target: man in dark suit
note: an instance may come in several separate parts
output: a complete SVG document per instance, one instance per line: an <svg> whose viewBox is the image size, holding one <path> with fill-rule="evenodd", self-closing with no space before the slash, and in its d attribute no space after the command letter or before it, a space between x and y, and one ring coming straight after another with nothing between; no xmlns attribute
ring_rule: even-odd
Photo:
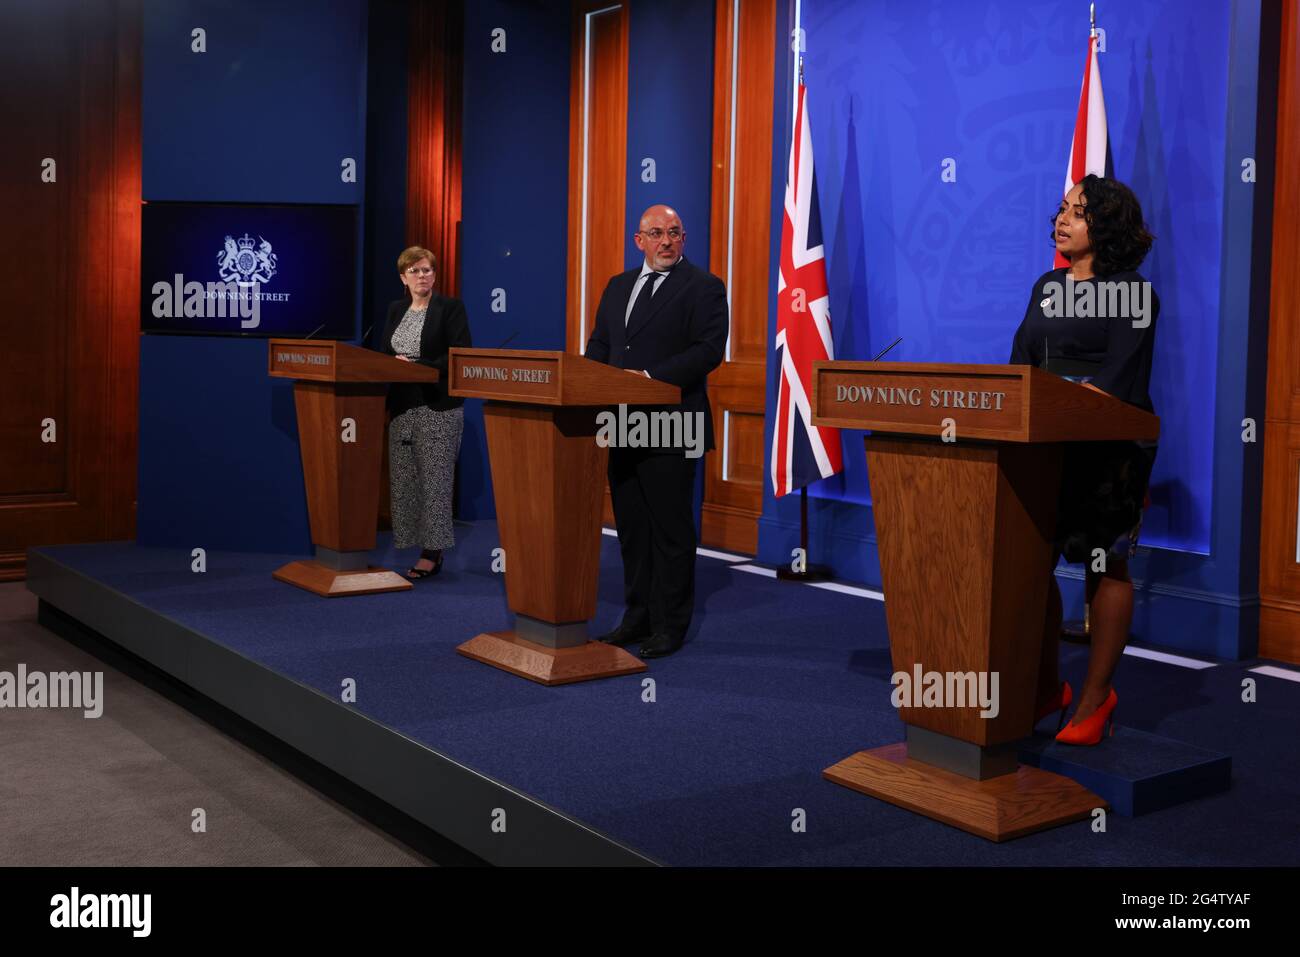
<svg viewBox="0 0 1300 957"><path fill-rule="evenodd" d="M691 416L703 427L705 452L715 446L705 378L722 361L729 329L727 295L722 280L688 262L682 254L686 236L680 219L672 207L657 205L645 210L633 239L646 258L640 267L612 277L601 296L586 357L675 385L681 388L682 402L669 410ZM681 646L693 612L697 534L693 506L696 460L683 448L610 448L608 476L624 568L626 608L620 626L601 640L621 646L639 640L641 658L669 655Z"/></svg>

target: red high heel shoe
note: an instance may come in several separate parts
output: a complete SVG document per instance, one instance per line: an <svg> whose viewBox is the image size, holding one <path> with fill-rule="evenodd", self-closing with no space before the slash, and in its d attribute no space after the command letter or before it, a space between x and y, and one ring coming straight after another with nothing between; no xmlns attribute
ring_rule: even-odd
<svg viewBox="0 0 1300 957"><path fill-rule="evenodd" d="M1072 701L1073 696L1071 687L1067 681L1062 683L1055 696L1037 712L1034 721L1035 726L1044 718L1054 711L1059 711L1057 731L1061 729L1065 719L1066 711Z"/></svg>
<svg viewBox="0 0 1300 957"><path fill-rule="evenodd" d="M1056 741L1064 744L1090 746L1098 744L1102 738L1103 726L1105 726L1107 735L1113 734L1113 714L1117 704L1117 696L1113 688L1104 703L1093 714L1078 724L1067 724L1056 736Z"/></svg>

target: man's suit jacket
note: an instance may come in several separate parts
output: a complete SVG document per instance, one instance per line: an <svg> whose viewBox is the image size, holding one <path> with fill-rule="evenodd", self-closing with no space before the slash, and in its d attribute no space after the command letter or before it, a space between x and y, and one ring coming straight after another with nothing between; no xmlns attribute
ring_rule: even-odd
<svg viewBox="0 0 1300 957"><path fill-rule="evenodd" d="M599 300L594 327L585 352L586 357L620 368L647 371L652 378L681 387L682 403L672 408L688 412L703 412L707 450L715 447L712 419L706 391L706 376L722 362L728 331L728 310L725 287L721 279L681 258L653 295L649 313L635 318L625 327L625 316L632 291L641 272L641 266L612 277Z"/></svg>
<svg viewBox="0 0 1300 957"><path fill-rule="evenodd" d="M412 383L392 383L389 388L388 408L394 416L421 404L437 410L447 410L460 406L463 400L447 395L448 348L453 347L468 347L472 345L465 307L460 300L435 294L431 297L421 335L419 363L438 370L441 376L436 384ZM390 355L395 354L391 344L392 337L411 303L408 297L389 303L384 324L376 339L372 340L372 349Z"/></svg>

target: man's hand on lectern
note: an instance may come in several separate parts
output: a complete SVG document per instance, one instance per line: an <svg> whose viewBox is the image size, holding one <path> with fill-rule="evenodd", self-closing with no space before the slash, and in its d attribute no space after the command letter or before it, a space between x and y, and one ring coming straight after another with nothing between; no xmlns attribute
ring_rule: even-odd
<svg viewBox="0 0 1300 957"><path fill-rule="evenodd" d="M394 357L402 361L411 362L415 361L409 356L402 355L397 355Z"/></svg>

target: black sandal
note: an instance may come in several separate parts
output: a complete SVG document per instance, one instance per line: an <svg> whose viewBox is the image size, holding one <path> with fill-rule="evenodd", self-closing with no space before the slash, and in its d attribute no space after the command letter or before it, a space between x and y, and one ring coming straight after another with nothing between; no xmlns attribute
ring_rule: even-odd
<svg viewBox="0 0 1300 957"><path fill-rule="evenodd" d="M442 552L438 550L436 558L423 550L420 558L433 562L433 567L430 569L419 569L413 566L407 571L406 576L409 580L417 581L430 576L436 575L440 572L443 562Z"/></svg>

